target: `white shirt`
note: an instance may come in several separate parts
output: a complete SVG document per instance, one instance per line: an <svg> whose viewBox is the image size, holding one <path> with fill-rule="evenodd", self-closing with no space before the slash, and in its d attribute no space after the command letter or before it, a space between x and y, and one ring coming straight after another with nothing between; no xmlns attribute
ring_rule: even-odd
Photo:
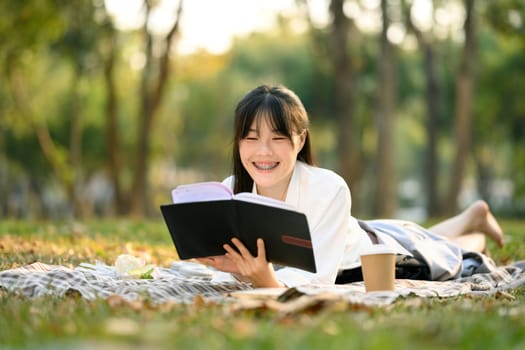
<svg viewBox="0 0 525 350"><path fill-rule="evenodd" d="M297 268L285 267L276 271L277 278L288 287L304 284L316 283L333 284L340 270L347 269L360 266L359 252L373 244L366 233L360 227L356 219L351 216L351 198L350 191L344 179L332 171L308 165L302 162L297 161L287 192L286 203L294 207L306 215L310 230L317 270L315 274ZM230 176L222 182L232 187L234 178ZM256 193L255 184L252 192Z"/></svg>

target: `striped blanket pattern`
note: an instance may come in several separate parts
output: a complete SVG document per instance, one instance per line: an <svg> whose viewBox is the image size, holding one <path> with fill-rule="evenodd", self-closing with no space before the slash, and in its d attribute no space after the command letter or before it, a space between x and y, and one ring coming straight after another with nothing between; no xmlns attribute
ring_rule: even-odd
<svg viewBox="0 0 525 350"><path fill-rule="evenodd" d="M147 298L156 303L161 303L171 301L189 303L198 295L210 300L221 299L230 292L251 288L250 284L232 281L212 283L209 277L192 277L182 273L176 269L158 268L158 277L154 279L120 278L115 272L113 267L97 264L96 268L87 268L82 266L72 269L64 266L50 265L37 262L29 265L0 272L0 288L4 288L11 292L20 293L30 298L52 295L61 297L73 293L78 293L84 298L91 300L98 298L107 298L113 295L118 295L128 300L136 300L140 298Z"/></svg>
<svg viewBox="0 0 525 350"><path fill-rule="evenodd" d="M86 299L107 298L116 294L128 300L147 299L154 303L174 302L192 303L198 295L207 300L222 302L234 300L239 297L247 297L257 294L260 298L266 291L268 297L274 297L276 293L264 289L256 290L249 284L233 280L215 280L209 276L193 276L183 273L183 263L167 268L158 268L158 273L155 279L140 279L120 278L116 275L113 267L101 264L94 265L82 264L75 268L53 265L37 262L26 266L0 271L0 288L9 292L21 294L29 298L33 298L50 295L60 297L72 294L79 294ZM358 282L345 285L309 285L295 288L301 293L308 295L332 295L354 304L373 305L383 305L392 303L400 297L411 295L422 297L449 297L467 294L476 294L489 295L525 286L525 273L520 266L509 265L487 274L478 274L465 278L442 282L407 280L396 280L396 290L392 292L381 292L365 293L363 282Z"/></svg>

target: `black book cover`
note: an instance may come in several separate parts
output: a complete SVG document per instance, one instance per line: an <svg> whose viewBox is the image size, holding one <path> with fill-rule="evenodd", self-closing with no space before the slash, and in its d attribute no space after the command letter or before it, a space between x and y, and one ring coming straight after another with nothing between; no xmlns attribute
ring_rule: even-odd
<svg viewBox="0 0 525 350"><path fill-rule="evenodd" d="M277 264L299 268L311 272L316 272L315 262L307 220L304 214L291 210L234 199L230 200L221 200L181 203L161 205L161 210L178 254L181 259L186 259L220 255L224 254L223 244L230 243L233 237L238 237L250 251L253 256L257 255L256 239L260 238L264 239L267 260Z"/></svg>

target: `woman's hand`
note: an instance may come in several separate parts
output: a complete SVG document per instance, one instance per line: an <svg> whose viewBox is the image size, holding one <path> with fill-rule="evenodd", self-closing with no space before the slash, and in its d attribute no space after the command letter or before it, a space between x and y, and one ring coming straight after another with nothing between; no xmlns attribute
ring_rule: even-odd
<svg viewBox="0 0 525 350"><path fill-rule="evenodd" d="M264 242L261 238L257 240L257 256L253 257L249 251L239 239L233 237L232 242L237 250L228 244L223 246L227 253L223 256L219 256L197 259L202 263L213 267L219 270L232 273L238 275L241 279L249 281L257 287L283 287L284 285L277 280L272 266L266 259Z"/></svg>
<svg viewBox="0 0 525 350"><path fill-rule="evenodd" d="M207 266L210 266L218 270L234 274L239 274L239 270L234 262L225 255L220 255L219 256L215 256L199 258L194 259Z"/></svg>

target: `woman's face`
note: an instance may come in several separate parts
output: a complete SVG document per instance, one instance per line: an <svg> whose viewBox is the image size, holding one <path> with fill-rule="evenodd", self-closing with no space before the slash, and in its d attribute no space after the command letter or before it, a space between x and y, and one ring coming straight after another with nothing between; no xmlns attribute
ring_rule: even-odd
<svg viewBox="0 0 525 350"><path fill-rule="evenodd" d="M297 155L303 146L305 137L305 133L299 134L292 134L292 142L284 135L280 134L272 129L271 125L264 116L258 124L255 118L246 137L240 140L239 147L241 162L257 186L257 193L280 200L285 200L286 191L295 166Z"/></svg>

